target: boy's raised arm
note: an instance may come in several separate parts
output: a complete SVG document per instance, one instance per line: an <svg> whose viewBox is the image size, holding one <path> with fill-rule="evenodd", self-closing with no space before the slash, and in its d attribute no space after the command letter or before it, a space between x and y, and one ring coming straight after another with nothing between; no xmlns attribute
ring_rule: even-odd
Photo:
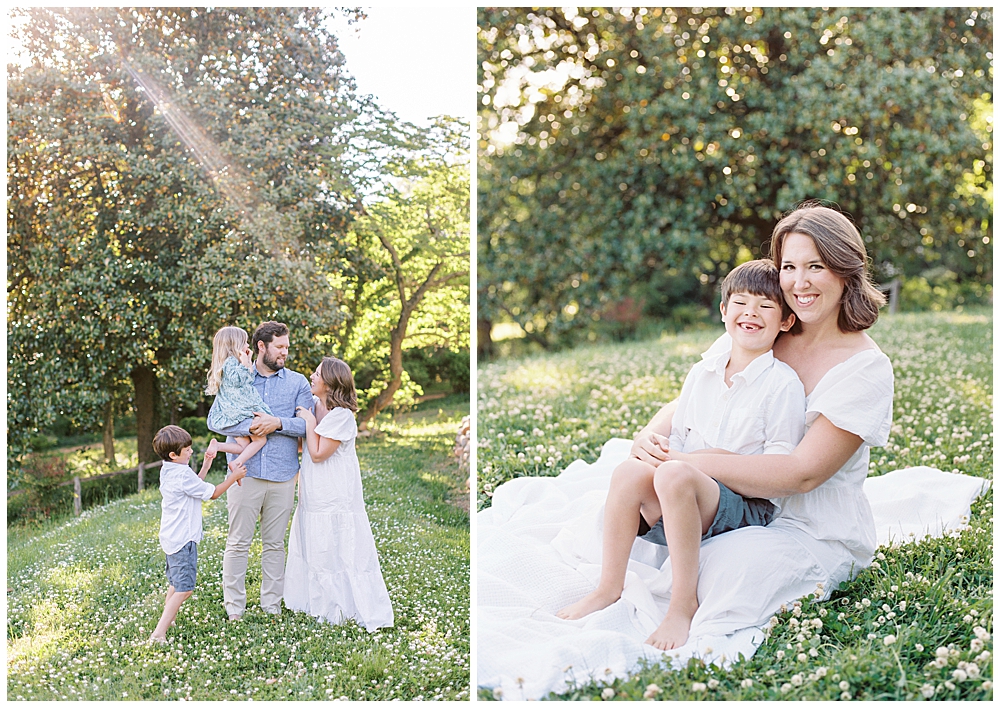
<svg viewBox="0 0 1000 708"><path fill-rule="evenodd" d="M246 474L246 468L241 464L235 466L235 470L221 483L215 487L215 491L212 496L211 499L215 500L228 490L233 484L238 482L244 478Z"/></svg>

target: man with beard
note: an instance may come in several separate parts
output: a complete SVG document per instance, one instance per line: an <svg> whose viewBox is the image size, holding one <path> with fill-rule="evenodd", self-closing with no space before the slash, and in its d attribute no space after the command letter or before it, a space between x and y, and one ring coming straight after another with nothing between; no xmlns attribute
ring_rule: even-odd
<svg viewBox="0 0 1000 708"><path fill-rule="evenodd" d="M259 435L268 437L264 447L246 463L247 473L240 486L232 486L227 493L229 530L223 562L224 603L229 620L240 620L246 606L245 581L249 550L258 520L260 524L262 547L262 575L260 601L262 609L268 614L280 614L283 594L285 555L284 540L294 502L295 478L299 470L298 439L306 434L305 421L294 414L298 405L311 410L313 405L309 382L303 375L284 368L289 349L289 330L285 324L269 321L260 325L253 334L251 346L257 355L253 370L255 387L275 415L256 413L252 421L229 427L214 427L212 411L208 415L208 427L217 433L226 435L228 441L237 436Z"/></svg>

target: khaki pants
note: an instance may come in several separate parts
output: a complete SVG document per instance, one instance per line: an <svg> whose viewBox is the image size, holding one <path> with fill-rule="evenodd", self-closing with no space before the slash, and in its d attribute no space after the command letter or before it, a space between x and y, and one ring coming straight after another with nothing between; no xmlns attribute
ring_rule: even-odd
<svg viewBox="0 0 1000 708"><path fill-rule="evenodd" d="M260 523L262 547L262 575L260 599L263 611L274 613L280 612L283 589L285 558L284 540L294 503L295 481L277 482L245 477L241 486L233 484L227 492L229 530L223 562L223 586L226 615L242 615L246 606L245 582L249 551L258 519Z"/></svg>

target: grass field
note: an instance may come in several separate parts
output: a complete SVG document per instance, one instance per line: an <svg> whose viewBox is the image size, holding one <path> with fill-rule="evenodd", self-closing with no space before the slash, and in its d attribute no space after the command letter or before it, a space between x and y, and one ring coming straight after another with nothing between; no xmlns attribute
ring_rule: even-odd
<svg viewBox="0 0 1000 708"><path fill-rule="evenodd" d="M993 503L991 491L975 502L967 528L948 537L880 550L873 565L825 603L802 602L778 616L766 642L751 659L724 671L694 661L682 672L650 664L625 680L576 686L553 699L846 700L912 699L992 700ZM485 508L498 485L520 475L557 475L572 459L594 460L609 437L631 438L663 404L678 396L685 373L722 329L667 336L655 341L590 347L549 355L499 361L479 370L478 412L479 450L478 507ZM988 311L884 316L870 332L893 363L895 378L894 417L890 443L871 453L871 476L909 466L923 465L993 479L992 314ZM491 692L480 690L480 698L492 698Z"/></svg>
<svg viewBox="0 0 1000 708"><path fill-rule="evenodd" d="M7 696L9 700L141 700L164 699L213 700L315 700L345 698L355 700L466 700L469 696L469 535L466 473L460 473L450 453L460 418L468 412L468 398L453 397L424 404L358 444L367 506L395 616L395 627L369 634L352 622L337 627L285 610L278 618L266 615L259 609L260 549L259 535L251 548L247 581L248 609L241 623L227 623L222 605L221 566L227 528L225 499L205 503L197 591L183 606L164 646L150 646L145 641L161 614L166 583L158 540L159 492L154 488L85 512L79 519L8 528ZM212 472L208 481L222 480Z"/></svg>

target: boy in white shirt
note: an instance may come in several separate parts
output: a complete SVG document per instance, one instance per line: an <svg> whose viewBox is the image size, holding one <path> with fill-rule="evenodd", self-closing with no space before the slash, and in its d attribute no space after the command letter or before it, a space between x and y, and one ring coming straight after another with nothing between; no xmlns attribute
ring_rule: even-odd
<svg viewBox="0 0 1000 708"><path fill-rule="evenodd" d="M203 537L201 501L220 497L232 484L245 477L246 469L241 465L218 486L203 482L216 454L212 451L206 451L200 472L197 476L188 464L192 454L192 439L189 433L178 426L168 425L157 432L153 441L153 448L163 461L160 473L161 509L160 544L166 555L166 573L169 584L162 615L149 640L160 643L166 642L166 631L173 622L182 603L192 595L195 585L197 569L197 545Z"/></svg>
<svg viewBox="0 0 1000 708"><path fill-rule="evenodd" d="M672 421L669 445L661 442L665 450L745 454L789 454L804 435L805 401L803 386L792 368L774 358L771 350L776 337L793 326L795 319L781 292L778 271L770 260L755 260L736 267L723 281L720 309L732 347L712 347L686 376ZM661 545L669 545L673 580L668 614L646 642L663 650L685 645L698 604L697 595L700 543L707 538L748 525L768 525L778 508L770 500L745 498L686 463L671 459L643 472L651 475L659 508L640 504L637 536ZM577 619L612 604L622 595L628 559L608 554L617 544L610 540L606 522L601 580L593 592L556 614L565 619Z"/></svg>

